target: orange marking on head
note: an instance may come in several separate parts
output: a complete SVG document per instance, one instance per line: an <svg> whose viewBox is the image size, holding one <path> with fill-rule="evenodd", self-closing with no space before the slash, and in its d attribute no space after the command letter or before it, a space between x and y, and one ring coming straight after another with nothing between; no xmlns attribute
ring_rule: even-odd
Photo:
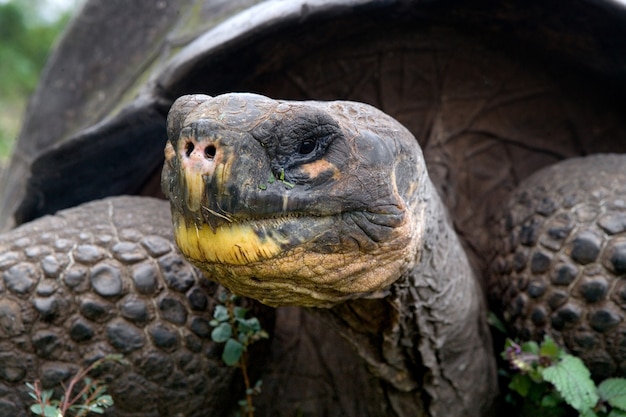
<svg viewBox="0 0 626 417"><path fill-rule="evenodd" d="M336 178L339 173L339 171L336 166L329 162L323 159L321 159L314 162L309 163L301 166L301 170L309 176L309 178L316 178L321 174L328 171L333 171L333 177Z"/></svg>

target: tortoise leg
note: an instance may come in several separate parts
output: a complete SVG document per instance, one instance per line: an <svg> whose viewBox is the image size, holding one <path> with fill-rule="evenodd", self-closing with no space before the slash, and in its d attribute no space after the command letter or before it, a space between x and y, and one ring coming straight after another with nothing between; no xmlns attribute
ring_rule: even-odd
<svg viewBox="0 0 626 417"><path fill-rule="evenodd" d="M220 361L221 349L211 341L209 323L220 287L203 278L201 274L181 257L172 242L170 212L168 202L147 198L121 197L91 203L37 220L0 236L0 416L26 416L33 401L27 394L25 383L40 380L44 388L58 386L88 364L108 354L122 353L129 365L107 362L99 368L97 376L105 381L114 399L114 408L108 415L125 416L189 416L224 415L241 398L242 386L237 368L227 367ZM255 312L267 330L273 328L274 310L256 305Z"/></svg>
<svg viewBox="0 0 626 417"><path fill-rule="evenodd" d="M492 304L501 311L513 334L523 340L533 339L538 340L548 333L572 353L584 360L595 378L601 379L626 373L626 282L623 278L626 271L626 156L605 154L567 160L534 174L519 187L495 222L496 247L490 273L490 291Z"/></svg>

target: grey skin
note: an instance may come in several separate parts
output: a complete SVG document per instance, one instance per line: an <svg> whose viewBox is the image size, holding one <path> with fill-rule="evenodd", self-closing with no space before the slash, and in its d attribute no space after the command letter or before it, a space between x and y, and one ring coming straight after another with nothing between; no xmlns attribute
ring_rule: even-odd
<svg viewBox="0 0 626 417"><path fill-rule="evenodd" d="M256 8L249 8L255 1L155 2L150 0L101 2L88 1L52 55L30 107L12 160L1 182L0 221L11 226L88 201L119 194L159 195L166 115L177 96L199 92L215 95L228 91L253 91L273 97L297 100L350 100L372 104L404 124L420 143L429 173L472 264L482 277L492 257L493 237L487 231L491 212L502 208L508 194L524 179L544 167L568 158L602 152L626 151L624 43L626 39L623 7L610 0L570 2L567 7L555 0L530 4L522 0L472 2L440 0L431 2L328 0L266 1ZM260 414L293 415L295 410L306 415L393 415L392 405L385 396L388 384L370 376L359 358L331 328L299 308L277 309L277 323L264 370L265 391L258 404ZM157 216L125 209L136 230L143 230ZM2 379L4 400L24 381ZM3 354L18 355L25 344L12 349L3 341ZM364 329L364 340L378 333L376 325ZM37 371L54 368L56 361L45 360ZM34 302L24 297L17 305L24 308ZM133 399L135 410L144 404L140 396ZM236 403L238 392L222 402ZM394 310L382 309L381 317ZM7 289L3 270L2 289Z"/></svg>

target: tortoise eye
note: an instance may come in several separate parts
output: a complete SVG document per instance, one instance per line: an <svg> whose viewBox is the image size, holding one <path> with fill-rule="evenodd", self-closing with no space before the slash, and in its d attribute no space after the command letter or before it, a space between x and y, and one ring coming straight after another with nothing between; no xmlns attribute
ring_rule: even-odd
<svg viewBox="0 0 626 417"><path fill-rule="evenodd" d="M316 149L317 141L312 139L305 139L300 145L298 152L303 155L305 155L309 154L315 150Z"/></svg>

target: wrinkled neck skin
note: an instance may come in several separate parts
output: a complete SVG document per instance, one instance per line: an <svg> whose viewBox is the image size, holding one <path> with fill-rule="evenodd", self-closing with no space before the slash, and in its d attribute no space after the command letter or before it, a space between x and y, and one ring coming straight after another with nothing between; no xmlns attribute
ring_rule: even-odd
<svg viewBox="0 0 626 417"><path fill-rule="evenodd" d="M471 268L462 246L448 219L445 209L431 182L425 180L418 205L423 226L423 243L416 254L416 264L391 286L384 298L354 300L348 301L329 310L316 312L332 323L356 348L375 374L388 383L389 406L397 416L423 415L425 409L429 416L489 416L497 391L496 371L490 336L486 320L486 305L481 287ZM363 323L371 323L364 331Z"/></svg>

